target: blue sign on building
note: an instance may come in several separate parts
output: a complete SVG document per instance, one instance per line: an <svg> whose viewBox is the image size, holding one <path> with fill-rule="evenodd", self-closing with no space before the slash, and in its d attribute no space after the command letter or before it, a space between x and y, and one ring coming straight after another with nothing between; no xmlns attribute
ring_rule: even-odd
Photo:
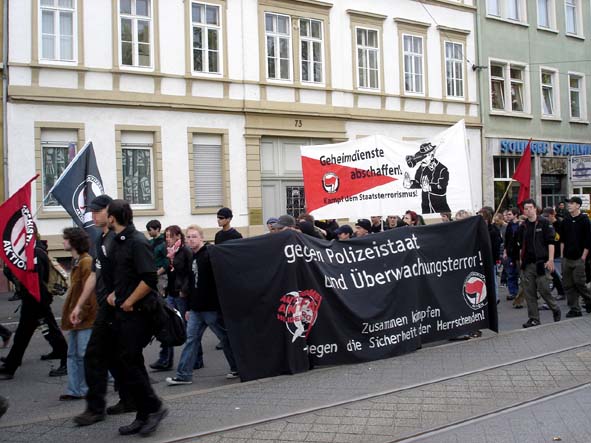
<svg viewBox="0 0 591 443"><path fill-rule="evenodd" d="M591 144L553 142L537 141L531 141L531 149L532 155L544 156L548 155L559 156L570 156L591 155ZM507 154L522 155L528 143L528 140L516 140L500 139L500 152L503 154Z"/></svg>

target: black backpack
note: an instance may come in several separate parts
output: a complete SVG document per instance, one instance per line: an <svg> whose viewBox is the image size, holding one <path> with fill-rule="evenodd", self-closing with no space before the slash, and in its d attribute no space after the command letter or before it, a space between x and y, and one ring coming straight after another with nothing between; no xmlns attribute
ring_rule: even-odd
<svg viewBox="0 0 591 443"><path fill-rule="evenodd" d="M156 304L154 312L154 336L162 345L171 347L183 345L186 341L187 337L186 332L186 325L179 311L173 308L166 303L163 298L158 296L156 299Z"/></svg>

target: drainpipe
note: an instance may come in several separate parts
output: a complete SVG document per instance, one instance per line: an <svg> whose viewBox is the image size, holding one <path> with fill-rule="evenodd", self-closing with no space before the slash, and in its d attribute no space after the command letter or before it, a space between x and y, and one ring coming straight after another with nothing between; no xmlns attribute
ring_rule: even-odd
<svg viewBox="0 0 591 443"><path fill-rule="evenodd" d="M3 197L5 201L9 194L8 165L7 126L7 102L8 80L8 4L9 0L4 0L3 7L3 42L2 47L3 51L2 62L2 113L3 117L2 126L3 132L2 137L3 151L3 169L4 191Z"/></svg>
<svg viewBox="0 0 591 443"><path fill-rule="evenodd" d="M484 173L493 168L487 168L488 160L487 156L488 152L488 148L486 143L484 119L484 112L486 100L484 96L483 76L482 61L482 49L480 31L480 23L479 14L475 12L474 16L475 22L476 56L477 59L473 68L477 74L477 83L478 93L480 100L479 109L479 113L482 125L481 130L481 164L482 172L481 193L482 205L489 205L494 207L494 182L493 177ZM486 195L486 191L492 183L493 188L492 201L488 202Z"/></svg>

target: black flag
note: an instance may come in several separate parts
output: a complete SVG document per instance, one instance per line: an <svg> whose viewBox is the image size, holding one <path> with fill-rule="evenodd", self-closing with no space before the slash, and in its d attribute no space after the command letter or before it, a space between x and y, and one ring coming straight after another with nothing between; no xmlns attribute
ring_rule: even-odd
<svg viewBox="0 0 591 443"><path fill-rule="evenodd" d="M95 156L92 142L88 142L78 154L73 159L58 179L50 192L69 214L77 225L85 229L89 235L91 239L95 238L98 231L93 222L91 212L87 210L87 205L97 196L104 194L104 189Z"/></svg>

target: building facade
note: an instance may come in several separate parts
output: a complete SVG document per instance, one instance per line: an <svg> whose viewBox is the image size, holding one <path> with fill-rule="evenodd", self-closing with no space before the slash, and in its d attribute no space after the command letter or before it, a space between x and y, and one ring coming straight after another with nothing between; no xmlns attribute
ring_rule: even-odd
<svg viewBox="0 0 591 443"><path fill-rule="evenodd" d="M465 118L468 130L474 202L481 204L481 129L477 75L471 68L476 59L475 0L368 1L268 0L26 0L9 3L8 180L11 193L37 172L42 173L33 192L40 232L57 237L70 218L47 193L75 151L92 139L106 192L131 201L140 228L151 218L159 218L163 225L197 223L214 231L218 207L232 206L235 224L246 235L259 233L266 218L288 212L297 215L305 210L299 145L340 142L376 133L410 141L426 138Z"/></svg>
<svg viewBox="0 0 591 443"><path fill-rule="evenodd" d="M590 2L581 0L478 0L479 64L476 68L480 76L482 112L484 131L483 198L485 203L496 207L506 190L522 152L532 138L532 195L544 206L553 206L571 193L591 194L591 177L577 166L586 164L581 156L591 156L591 133L589 125L589 75L591 71L591 19ZM519 186L514 182L503 207L514 206Z"/></svg>

